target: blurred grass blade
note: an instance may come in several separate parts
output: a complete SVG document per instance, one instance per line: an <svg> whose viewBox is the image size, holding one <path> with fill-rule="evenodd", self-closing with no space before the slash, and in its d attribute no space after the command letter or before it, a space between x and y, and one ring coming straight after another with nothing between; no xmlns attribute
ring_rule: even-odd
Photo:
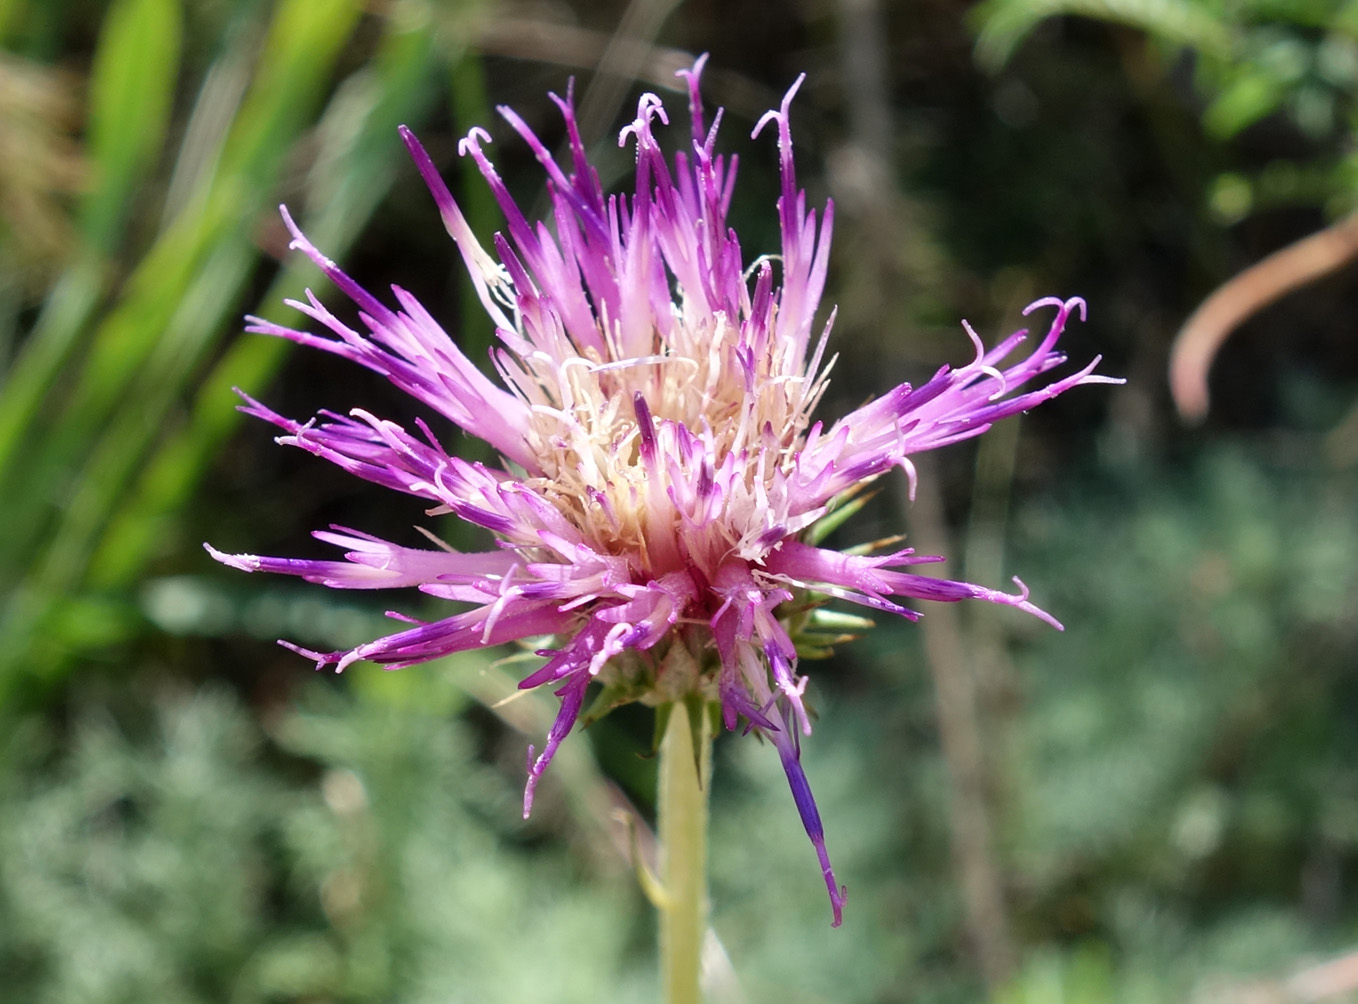
<svg viewBox="0 0 1358 1004"><path fill-rule="evenodd" d="M418 26L403 26L385 37L372 69L354 77L337 94L320 125L321 151L308 185L310 209L302 218L309 235L332 256L344 254L406 160L395 127L418 116L429 102L430 86L439 57L433 37ZM244 337L237 340L207 378L187 422L162 444L123 501L96 554L89 577L95 589L131 584L157 551L157 543L168 532L175 510L186 503L217 450L240 420L232 387L259 388L268 381L287 352L288 343L277 339ZM316 275L310 264L295 259L261 299L255 314L278 317L287 311L282 299L302 295L303 276Z"/></svg>
<svg viewBox="0 0 1358 1004"><path fill-rule="evenodd" d="M239 296L255 255L250 240L253 222L272 199L278 177L358 18L358 6L351 0L285 0L276 7L253 83L227 137L218 171L204 177L180 213L134 269L117 304L97 327L77 383L45 435L34 420L10 423L16 440L21 440L0 480L15 485L14 472L22 466L26 491L7 493L7 516L15 529L7 553L28 567L0 626L8 642L0 656L0 686L14 682L16 667L36 672L27 645L42 633L44 621L63 600L79 588L91 550L137 467L141 465L170 404L181 394ZM110 157L126 159L135 155L109 140ZM108 70L111 92L123 71ZM36 547L42 551L38 559L22 557ZM125 107L110 96L107 108Z"/></svg>
<svg viewBox="0 0 1358 1004"><path fill-rule="evenodd" d="M180 12L177 0L120 0L111 6L101 29L90 81L87 136L93 181L80 207L80 235L85 246L60 280L9 375L0 404L0 483L13 483L12 465L23 438L31 433L41 404L76 346L107 282L105 259L113 251L143 175L161 152L179 69L181 34ZM6 10L0 5L0 31Z"/></svg>
<svg viewBox="0 0 1358 1004"><path fill-rule="evenodd" d="M17 476L12 471L16 458L27 438L35 433L38 410L75 345L91 314L98 304L103 284L104 266L89 255L82 258L66 269L48 296L38 320L0 388L0 485L13 485Z"/></svg>
<svg viewBox="0 0 1358 1004"><path fill-rule="evenodd" d="M229 131L237 115L250 83L255 53L249 42L254 34L238 30L235 40L209 68L200 88L185 128L161 210L161 230L166 229L187 207L194 193L205 187L216 170Z"/></svg>
<svg viewBox="0 0 1358 1004"><path fill-rule="evenodd" d="M82 214L86 240L106 251L114 244L129 206L129 197L152 162L160 155L172 106L181 49L181 18L178 0L116 0L105 19L90 81L88 149L97 178L85 201Z"/></svg>
<svg viewBox="0 0 1358 1004"><path fill-rule="evenodd" d="M10 26L16 19L15 14L19 7L21 0L0 0L0 44L4 43Z"/></svg>
<svg viewBox="0 0 1358 1004"><path fill-rule="evenodd" d="M475 58L462 58L453 65L449 77L450 105L456 132L464 135L477 125L485 126L491 109L482 62ZM470 158L459 158L458 167L462 183L459 203L473 233L490 234L500 228L499 210L489 187L484 184L475 162ZM459 344L472 360L487 360L493 339L492 327L486 324L484 312L470 276L463 270L459 270L461 316L459 330Z"/></svg>

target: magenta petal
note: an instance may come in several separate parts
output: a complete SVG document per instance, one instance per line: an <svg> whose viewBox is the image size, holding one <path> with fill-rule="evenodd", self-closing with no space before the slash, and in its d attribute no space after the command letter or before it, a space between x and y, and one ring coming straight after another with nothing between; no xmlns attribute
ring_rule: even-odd
<svg viewBox="0 0 1358 1004"><path fill-rule="evenodd" d="M836 880L826 847L822 822L804 770L801 765L799 744L790 727L777 732L770 733L771 740L777 749L796 805L806 831L816 851L833 909L833 928L842 924L842 910L848 893Z"/></svg>
<svg viewBox="0 0 1358 1004"><path fill-rule="evenodd" d="M569 733L580 711L590 679L588 673L578 673L566 686L556 691L562 702L542 752L534 758L534 747L530 745L528 749L528 779L526 784L523 805L523 815L525 819L530 816L537 785L552 760L559 745Z"/></svg>

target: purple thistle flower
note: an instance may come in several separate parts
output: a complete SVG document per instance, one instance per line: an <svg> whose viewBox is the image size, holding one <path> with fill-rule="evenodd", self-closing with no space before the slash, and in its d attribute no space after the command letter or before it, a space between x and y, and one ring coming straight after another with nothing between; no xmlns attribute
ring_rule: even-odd
<svg viewBox="0 0 1358 1004"><path fill-rule="evenodd" d="M489 254L478 241L423 148L406 128L400 131L456 243L500 341L490 356L501 382L487 378L413 296L393 286L396 310L369 294L310 243L283 209L294 242L358 308L363 332L347 326L313 295L291 305L325 329L321 336L252 318L249 328L343 356L371 369L498 452L504 464L492 467L451 457L422 421L414 432L360 410L296 423L248 397L243 410L283 429L278 441L300 448L492 532L496 547L484 552L410 548L337 526L314 536L345 551L342 561L209 553L234 568L289 574L344 589L413 587L468 608L341 652L295 651L338 671L361 659L399 668L465 650L546 637L557 639L522 687L552 686L562 704L540 754L531 749L523 814L530 813L536 784L581 712L590 683L603 683L608 705L632 698L658 704L694 693L720 705L726 726L764 734L778 751L803 822L820 861L838 926L845 897L829 862L821 821L800 760L800 737L810 733L793 622L826 595L915 619L898 601L982 599L1019 608L1061 627L1029 601L1026 587L1011 593L911 573L911 566L943 560L903 550L872 557L815 547L808 530L869 481L897 466L914 482L911 454L966 439L1077 384L1108 381L1089 366L1055 381L1038 380L1066 360L1054 345L1080 300L1041 300L1027 309L1055 308L1048 331L1027 356L1010 361L1027 337L1019 331L988 351L969 327L976 358L915 388L906 383L827 426L811 418L833 362L823 356L832 319L814 329L829 256L832 205L817 219L795 181L788 110L801 78L753 130L776 129L781 167L781 255L746 261L726 220L736 165L714 151L720 111L708 130L699 93L700 58L686 78L693 147L667 163L652 131L668 118L659 98L647 93L619 142L636 144L636 182L632 196L605 196L580 139L571 98L552 97L564 116L572 159L568 173L513 110L499 109L547 172L552 224L527 222L482 149L490 136L476 128L459 145L478 165L508 221Z"/></svg>

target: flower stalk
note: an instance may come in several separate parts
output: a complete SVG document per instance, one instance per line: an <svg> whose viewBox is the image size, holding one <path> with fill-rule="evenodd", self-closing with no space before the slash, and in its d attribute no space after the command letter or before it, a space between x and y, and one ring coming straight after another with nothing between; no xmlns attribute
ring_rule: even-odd
<svg viewBox="0 0 1358 1004"><path fill-rule="evenodd" d="M707 925L706 849L712 738L711 720L700 700L676 701L668 708L668 718L659 752L659 787L657 803L657 826L660 842L660 868L665 897L660 905L659 934L662 984L665 1004L699 1004L702 944Z"/></svg>

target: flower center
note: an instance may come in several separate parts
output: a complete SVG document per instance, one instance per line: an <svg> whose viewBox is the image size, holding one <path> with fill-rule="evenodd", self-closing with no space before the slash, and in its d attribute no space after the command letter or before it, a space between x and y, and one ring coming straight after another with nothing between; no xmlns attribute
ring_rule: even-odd
<svg viewBox="0 0 1358 1004"><path fill-rule="evenodd" d="M675 571L676 563L697 565L710 575L730 553L749 550L750 540L786 517L770 499L774 481L792 470L813 408L825 384L824 374L807 377L784 344L750 345L743 331L717 312L700 324L685 324L680 316L666 340L656 334L653 355L604 360L594 350L560 359L541 351L516 359L521 368L506 374L531 405L530 446L544 474L529 483L548 498L598 552L628 557L639 579ZM655 456L645 457L636 401L640 396L655 431Z"/></svg>

